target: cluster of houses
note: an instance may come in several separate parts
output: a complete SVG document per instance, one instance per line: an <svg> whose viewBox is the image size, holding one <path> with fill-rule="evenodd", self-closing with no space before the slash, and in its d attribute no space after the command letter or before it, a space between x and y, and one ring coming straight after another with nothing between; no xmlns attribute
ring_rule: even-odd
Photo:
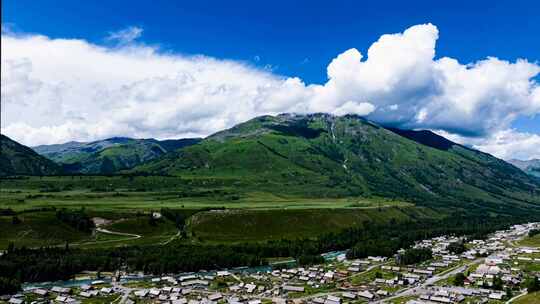
<svg viewBox="0 0 540 304"><path fill-rule="evenodd" d="M383 257L369 257L365 259L348 260L343 253L336 254L324 264L308 267L279 267L275 265L266 269L238 269L134 279L130 276L114 275L112 280L99 280L73 287L58 286L31 288L4 300L9 303L82 303L85 299L116 298L115 303L218 304L259 304L271 302L281 304L341 304L363 302L373 302L400 297L414 289L414 299L408 299L408 304L433 303L459 303L471 298L479 299L483 302L505 300L506 293L492 288L495 278L503 280L504 288L518 286L524 278L520 264L525 263L540 263L539 248L517 247L513 242L524 236L531 229L540 227L537 223L513 226L510 230L496 232L487 239L468 241L465 252L458 254L449 253L448 246L453 243L463 241L461 237L443 236L417 242L414 247L431 248L434 259L414 265L400 266L394 260ZM441 275L458 267L466 268L463 286L453 286Z"/></svg>
<svg viewBox="0 0 540 304"><path fill-rule="evenodd" d="M474 289L462 287L432 287L423 292L417 299L408 301L407 304L436 303L460 303L468 298L475 297L481 300L479 302L487 302L490 300L502 300L505 295L505 293L488 289Z"/></svg>
<svg viewBox="0 0 540 304"><path fill-rule="evenodd" d="M445 248L447 244L461 240L457 238L437 238L420 242L417 246L431 246L434 256L444 261L476 261L480 259L480 263L471 263L465 272L463 286L430 286L421 291L417 299L409 300L406 304L439 303L459 303L472 298L476 299L475 303L484 303L496 301L503 302L507 300L506 289L519 289L520 284L525 277L522 263L540 263L540 248L520 247L515 245L515 241L521 239L532 229L540 228L540 223L528 223L530 224L512 226L509 230L499 231L493 234L487 240L474 240L467 243L467 251L457 256L449 255ZM494 279L499 279L502 283L498 291L494 289ZM537 271L527 275L540 275Z"/></svg>
<svg viewBox="0 0 540 304"><path fill-rule="evenodd" d="M105 282L101 280L97 280L89 284L84 284L76 288L56 286L48 288L33 288L25 291L26 295L31 295L31 297L37 299L29 303L73 303L71 304L80 303L82 299L86 299L94 297L106 296L111 295L120 291L119 288L108 287L104 286ZM19 304L26 303L24 294L16 294L9 299L7 303L14 304Z"/></svg>

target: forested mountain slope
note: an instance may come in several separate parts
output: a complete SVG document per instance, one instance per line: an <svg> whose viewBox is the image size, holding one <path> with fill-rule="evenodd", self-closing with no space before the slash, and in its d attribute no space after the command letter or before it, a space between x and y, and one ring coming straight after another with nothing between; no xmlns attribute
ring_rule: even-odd
<svg viewBox="0 0 540 304"><path fill-rule="evenodd" d="M56 164L52 161L36 153L30 148L20 144L3 135L0 135L0 176L13 175L50 175L63 173L61 167Z"/></svg>

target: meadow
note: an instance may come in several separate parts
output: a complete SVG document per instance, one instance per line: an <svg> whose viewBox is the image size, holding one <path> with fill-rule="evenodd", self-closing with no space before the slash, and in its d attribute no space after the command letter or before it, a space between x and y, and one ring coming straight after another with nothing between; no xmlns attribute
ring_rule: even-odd
<svg viewBox="0 0 540 304"><path fill-rule="evenodd" d="M536 292L528 294L518 298L514 301L511 303L520 304L539 304L540 302L540 292Z"/></svg>
<svg viewBox="0 0 540 304"><path fill-rule="evenodd" d="M187 179L179 177L152 176L131 178L119 176L108 177L98 176L76 176L72 177L30 177L22 179L6 179L0 180L0 208L9 208L16 211L22 211L45 207L68 208L79 208L84 207L90 210L101 211L111 211L156 210L162 208L180 208L193 209L208 208L269 209L313 209L336 208L367 208L391 206L413 206L409 203L380 198L362 198L358 197L344 198L309 198L293 195L278 195L271 192L260 192L231 185L234 181L227 179L223 180Z"/></svg>
<svg viewBox="0 0 540 304"><path fill-rule="evenodd" d="M415 207L412 203L379 198L335 198L329 197L313 198L291 195L279 195L269 192L254 191L249 188L235 186L240 182L228 179L219 180L213 179L159 176L56 176L52 177L26 177L0 180L0 249L6 249L11 242L17 247L63 246L67 243L71 246L86 248L132 245L162 244L178 238L179 231L172 220L165 218L150 224L149 217L152 212L159 212L164 208L172 209L183 214L186 219L187 242L217 243L225 242L258 241L285 238L312 237L328 232L337 231L360 224L365 221L385 222L437 216L431 209ZM88 233L82 232L60 221L56 216L56 211L64 208L68 210L80 210L92 218L99 218L105 221L100 228L115 232L138 235L139 237L112 234L100 232Z"/></svg>
<svg viewBox="0 0 540 304"><path fill-rule="evenodd" d="M528 237L520 241L519 244L520 246L539 247L540 247L540 234L538 234L531 237Z"/></svg>
<svg viewBox="0 0 540 304"><path fill-rule="evenodd" d="M332 232L337 232L347 228L360 226L367 222L389 224L412 219L432 218L438 216L432 210L407 206L403 207L388 206L384 208L341 208L270 210L237 209L233 210L217 210L199 213L195 214L190 220L189 228L193 238L199 241L208 242L240 242L287 238L310 237Z"/></svg>

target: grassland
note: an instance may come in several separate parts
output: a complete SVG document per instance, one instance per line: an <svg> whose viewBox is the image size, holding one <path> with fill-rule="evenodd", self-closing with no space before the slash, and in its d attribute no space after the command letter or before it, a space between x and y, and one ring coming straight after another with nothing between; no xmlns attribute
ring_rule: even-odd
<svg viewBox="0 0 540 304"><path fill-rule="evenodd" d="M409 203L377 198L306 198L301 196L272 194L268 192L240 191L232 185L236 181L227 179L209 182L203 179L188 179L177 177L137 177L130 179L123 177L105 177L84 176L80 177L45 177L41 178L33 177L20 180L0 180L0 208L8 208L18 211L47 207L66 208L79 208L84 207L89 210L102 211L110 211L157 210L161 208L179 208L194 209L223 207L245 209L313 209L336 208L368 208L390 206L413 206Z"/></svg>
<svg viewBox="0 0 540 304"><path fill-rule="evenodd" d="M540 292L534 292L536 293L531 293L524 296L518 298L514 301L511 303L518 304L540 304Z"/></svg>
<svg viewBox="0 0 540 304"><path fill-rule="evenodd" d="M362 285L367 284L374 281L378 274L384 279L390 279L395 277L395 273L390 271L384 270L381 269L381 267L377 267L365 272L364 272L359 275L354 276L350 278L350 282L354 285Z"/></svg>
<svg viewBox="0 0 540 304"><path fill-rule="evenodd" d="M23 246L34 247L54 245L63 245L69 241L70 246L93 247L103 247L127 245L161 244L176 238L179 233L172 221L162 219L154 225L149 224L148 217L151 212L167 208L178 210L187 218L187 230L191 239L184 241L211 242L225 242L256 241L283 238L311 237L324 233L359 225L366 221L386 222L440 216L431 209L416 207L410 203L379 198L350 197L346 198L309 198L292 195L279 195L268 192L253 191L236 186L239 181L225 178L209 180L202 178L169 177L163 176L112 177L94 176L67 176L63 177L33 177L0 180L0 209L14 211L16 215L0 215L0 249L5 249L12 242L18 247ZM104 218L108 223L100 228L116 232L133 234L141 237L123 236L99 232L91 234L78 231L57 219L54 211L62 208L78 210L82 208L91 217ZM14 216L21 222L14 225Z"/></svg>
<svg viewBox="0 0 540 304"><path fill-rule="evenodd" d="M414 295L412 296L404 296L395 298L390 301L390 303L395 304L404 304L411 300L418 298L418 296Z"/></svg>
<svg viewBox="0 0 540 304"><path fill-rule="evenodd" d="M0 250L8 247L11 242L17 247L64 246L66 242L72 247L90 248L129 245L157 244L166 242L176 237L178 232L173 222L163 218L154 225L150 225L147 217L134 214L126 214L127 218L119 219L114 223L101 227L113 231L135 234L140 237L124 236L99 232L91 233L86 233L79 231L57 219L54 211L34 211L17 215L21 223L14 224L11 216L0 216ZM118 215L109 212L112 219Z"/></svg>
<svg viewBox="0 0 540 304"><path fill-rule="evenodd" d="M538 234L532 237L528 237L520 241L519 244L521 246L536 247L540 247L540 234Z"/></svg>
<svg viewBox="0 0 540 304"><path fill-rule="evenodd" d="M14 193L2 192L4 198L0 200L1 208L10 208L17 211L47 207L66 208L79 208L84 207L89 210L104 211L111 211L156 210L163 208L178 208L195 209L208 208L263 209L291 209L360 208L369 208L391 206L412 206L407 203L391 201L352 198L344 199L311 199L288 197L281 197L263 193L251 193L236 200L229 200L225 198L213 197L192 197L180 198L177 192L109 192L69 191L54 193L40 193L31 191Z"/></svg>
<svg viewBox="0 0 540 304"><path fill-rule="evenodd" d="M110 296L101 296L89 299L84 299L80 302L83 304L106 304L113 303L118 300L120 296L116 295L112 295Z"/></svg>
<svg viewBox="0 0 540 304"><path fill-rule="evenodd" d="M409 220L413 218L432 217L436 216L432 210L410 207L389 207L385 208L342 208L271 210L253 210L249 209L217 210L198 213L191 218L190 225L191 232L198 240L223 242L240 241L249 241L271 239L302 237L308 237L324 233L338 231L350 227L362 225L366 221L372 221L380 223L389 223L393 221Z"/></svg>
<svg viewBox="0 0 540 304"><path fill-rule="evenodd" d="M91 235L79 231L64 223L57 219L54 212L49 211L45 212L31 212L18 215L21 223L15 225L11 216L0 216L0 249L6 248L12 241L17 247L24 246L31 247L64 244L66 241L71 243L87 239Z"/></svg>

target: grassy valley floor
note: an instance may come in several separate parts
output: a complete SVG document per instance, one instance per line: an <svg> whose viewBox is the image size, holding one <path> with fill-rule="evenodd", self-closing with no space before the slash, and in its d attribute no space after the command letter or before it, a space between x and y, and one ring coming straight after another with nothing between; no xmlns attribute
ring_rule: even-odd
<svg viewBox="0 0 540 304"><path fill-rule="evenodd" d="M6 249L11 242L17 247L65 246L66 242L73 246L88 248L133 245L163 244L180 238L180 233L172 220L165 218L150 224L149 216L153 212L159 212L164 208L174 209L186 218L186 242L209 243L260 241L285 238L314 237L322 234L360 225L364 222L389 223L405 220L440 217L440 213L427 208L417 207L410 203L379 198L311 198L289 195L278 195L266 192L239 191L228 181L213 181L210 185L204 179L187 180L182 178L157 176L139 177L66 176L62 177L31 177L19 179L0 179L0 250ZM100 230L94 233L82 232L56 218L56 211L64 208L70 210L82 210L91 218L103 219L104 223L97 227L114 233L107 233Z"/></svg>
<svg viewBox="0 0 540 304"><path fill-rule="evenodd" d="M197 213L191 218L189 227L193 237L200 241L223 242L257 241L264 240L286 238L311 237L330 232L336 232L347 228L359 226L366 222L383 223L390 223L414 219L431 218L441 216L430 209L420 208L410 206L404 207L395 207L389 206L381 208L374 207L370 208L341 208L274 210L253 210L249 209L219 210Z"/></svg>

